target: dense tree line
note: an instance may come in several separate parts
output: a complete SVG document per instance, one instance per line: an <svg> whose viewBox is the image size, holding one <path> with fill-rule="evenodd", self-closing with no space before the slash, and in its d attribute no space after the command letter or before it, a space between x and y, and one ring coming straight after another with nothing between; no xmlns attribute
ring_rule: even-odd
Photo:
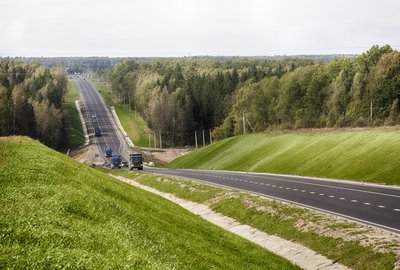
<svg viewBox="0 0 400 270"><path fill-rule="evenodd" d="M298 67L310 65L312 61L287 58L285 60L275 61L266 60L262 61L251 59L243 59L223 61L199 60L162 60L151 63L137 63L133 61L125 61L114 68L110 74L113 92L121 96L121 100L130 104L132 108L140 112L153 130L157 133L163 134L164 141L172 145L193 144L193 135L195 131L210 130L222 124L229 113L237 90L249 81L258 82L265 78L275 76L280 77L284 74L294 70Z"/></svg>
<svg viewBox="0 0 400 270"><path fill-rule="evenodd" d="M231 110L223 124L214 130L214 135L218 138L222 138L243 133L242 115L245 111L247 122L252 125L255 131L261 131L271 128L294 128L355 127L389 125L399 124L400 72L400 53L392 50L390 46L373 46L370 50L353 60L346 59L336 60L326 64L315 64L299 68L285 74L280 78L274 76L266 78L258 82L250 81L236 92Z"/></svg>
<svg viewBox="0 0 400 270"><path fill-rule="evenodd" d="M116 65L109 75L113 91L121 96L123 101L141 113L154 131L163 134L170 144L193 144L193 131L213 129L213 139L219 139L243 133L243 111L245 114L248 130L257 132L276 128L280 129L338 127L353 127L399 124L400 74L400 53L387 46L374 46L368 51L357 57L341 58L325 63L304 59L285 58L278 60L265 60L244 58L230 59L223 61L183 59L173 59L139 63L129 60Z"/></svg>
<svg viewBox="0 0 400 270"><path fill-rule="evenodd" d="M47 145L56 148L62 146L65 141L64 122L63 112L61 108L67 85L67 80L64 72L60 69L49 69L38 65L12 61L0 61L0 136L17 135L26 135L38 139Z"/></svg>

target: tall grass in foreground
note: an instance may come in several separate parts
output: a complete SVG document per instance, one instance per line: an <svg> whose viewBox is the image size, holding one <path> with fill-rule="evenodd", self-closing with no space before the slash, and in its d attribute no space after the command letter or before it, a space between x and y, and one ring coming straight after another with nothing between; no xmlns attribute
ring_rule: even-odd
<svg viewBox="0 0 400 270"><path fill-rule="evenodd" d="M260 247L221 229L209 223L168 201L150 193L135 188L112 178L102 172L92 169L25 137L0 137L0 269L53 269L57 268L124 269L299 269L288 261L268 252Z"/></svg>

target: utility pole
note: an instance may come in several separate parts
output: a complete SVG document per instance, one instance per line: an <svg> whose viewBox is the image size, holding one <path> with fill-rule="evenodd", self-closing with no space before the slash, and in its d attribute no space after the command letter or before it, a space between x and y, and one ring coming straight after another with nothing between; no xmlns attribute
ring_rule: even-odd
<svg viewBox="0 0 400 270"><path fill-rule="evenodd" d="M153 133L154 137L154 148L156 148L156 132Z"/></svg>
<svg viewBox="0 0 400 270"><path fill-rule="evenodd" d="M245 119L245 113L243 110L243 134L246 134Z"/></svg>
<svg viewBox="0 0 400 270"><path fill-rule="evenodd" d="M203 140L203 147L205 147L205 136L204 129L202 130Z"/></svg>
<svg viewBox="0 0 400 270"><path fill-rule="evenodd" d="M151 148L151 140L150 133L150 129L148 129L148 138L149 144L149 148Z"/></svg>
<svg viewBox="0 0 400 270"><path fill-rule="evenodd" d="M128 92L128 116L130 113L130 108L131 106L130 105L131 101L130 96L130 92Z"/></svg>
<svg viewBox="0 0 400 270"><path fill-rule="evenodd" d="M161 131L159 131L159 141L160 149L162 149L162 142Z"/></svg>
<svg viewBox="0 0 400 270"><path fill-rule="evenodd" d="M373 102L371 99L370 106L370 121L372 122L373 113L372 108L373 110Z"/></svg>
<svg viewBox="0 0 400 270"><path fill-rule="evenodd" d="M210 144L212 144L212 133L210 128L209 132L210 140Z"/></svg>
<svg viewBox="0 0 400 270"><path fill-rule="evenodd" d="M197 131L195 131L195 144L196 150L198 148L197 137Z"/></svg>

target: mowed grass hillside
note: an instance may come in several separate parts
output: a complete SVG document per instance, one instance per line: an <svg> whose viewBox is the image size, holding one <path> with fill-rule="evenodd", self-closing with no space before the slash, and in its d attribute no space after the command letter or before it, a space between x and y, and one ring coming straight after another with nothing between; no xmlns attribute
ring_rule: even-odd
<svg viewBox="0 0 400 270"><path fill-rule="evenodd" d="M400 185L400 157L398 153L400 149L400 130L361 130L359 131L313 132L266 133L262 134L246 135L229 138L197 150L173 161L166 167L177 168L214 169L285 174L342 179Z"/></svg>
<svg viewBox="0 0 400 270"><path fill-rule="evenodd" d="M287 261L239 237L225 231L209 223L160 197L133 187L117 180L100 171L85 166L26 137L0 137L0 269L56 269L60 268L81 269L269 269L299 269Z"/></svg>

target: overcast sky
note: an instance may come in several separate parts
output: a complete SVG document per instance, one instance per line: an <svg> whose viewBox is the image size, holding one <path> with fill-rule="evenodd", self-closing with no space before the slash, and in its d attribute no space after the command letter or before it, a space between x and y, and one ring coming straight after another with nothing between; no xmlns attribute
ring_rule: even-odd
<svg viewBox="0 0 400 270"><path fill-rule="evenodd" d="M282 55L348 53L361 53L374 44L389 44L396 49L400 49L400 0L394 0L252 0L70 0L0 0L0 56L167 56L222 55Z"/></svg>

